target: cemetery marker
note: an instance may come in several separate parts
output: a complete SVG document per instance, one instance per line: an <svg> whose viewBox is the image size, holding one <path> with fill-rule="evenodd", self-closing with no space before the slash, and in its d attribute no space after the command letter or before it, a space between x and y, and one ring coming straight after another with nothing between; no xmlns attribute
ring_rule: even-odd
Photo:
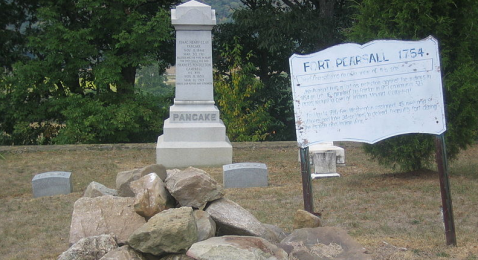
<svg viewBox="0 0 478 260"><path fill-rule="evenodd" d="M171 10L172 25L176 28L176 81L174 105L170 106L170 117L164 121L163 134L157 138L156 159L157 163L169 168L176 167L222 165L232 163L232 146L226 135L226 128L219 115L219 110L215 105L213 93L212 50L212 42L211 31L216 22L215 11L209 6L196 1L189 1Z"/></svg>
<svg viewBox="0 0 478 260"><path fill-rule="evenodd" d="M334 46L319 52L306 55L292 55L289 60L290 65L297 138L300 149L304 199L304 208L313 214L310 166L308 152L309 145L327 141L349 141L374 143L393 136L410 133L425 133L437 135L437 162L439 171L447 244L456 245L456 240L452 210L452 205L446 166L446 161L443 137L446 127L440 64L437 39L430 37L419 41L377 40L361 45L349 43Z"/></svg>
<svg viewBox="0 0 478 260"><path fill-rule="evenodd" d="M244 163L236 163L225 165L223 165L223 188L238 188L261 187L268 187L268 173L266 164L260 163L251 163L248 162Z"/></svg>
<svg viewBox="0 0 478 260"><path fill-rule="evenodd" d="M33 177L32 182L33 197L35 198L40 197L57 195L62 194L70 194L73 190L71 176L71 172L55 171L51 171L53 172L48 172L37 174Z"/></svg>

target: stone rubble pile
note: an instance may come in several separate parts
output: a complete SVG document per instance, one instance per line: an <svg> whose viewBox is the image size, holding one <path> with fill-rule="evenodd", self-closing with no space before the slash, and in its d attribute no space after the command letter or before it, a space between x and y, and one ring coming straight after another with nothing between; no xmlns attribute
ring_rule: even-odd
<svg viewBox="0 0 478 260"><path fill-rule="evenodd" d="M85 191L84 196L75 202L72 217L69 240L71 247L60 255L58 260L189 260L193 259L208 260L275 260L352 259L356 260L371 259L365 252L363 247L356 242L341 229L330 227L320 227L320 218L303 210L298 210L294 218L294 231L288 235L277 226L262 223L246 210L236 203L224 197L223 187L202 170L190 167L183 170L167 170L161 165L155 164L143 168L117 173L116 189L110 189L99 183L92 182Z"/></svg>

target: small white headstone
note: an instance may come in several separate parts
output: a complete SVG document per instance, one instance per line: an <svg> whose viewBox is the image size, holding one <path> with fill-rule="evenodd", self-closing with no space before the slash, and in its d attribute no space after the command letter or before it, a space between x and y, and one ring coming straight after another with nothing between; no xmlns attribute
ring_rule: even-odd
<svg viewBox="0 0 478 260"><path fill-rule="evenodd" d="M345 166L345 152L344 148L337 146L335 146L333 142L320 142L322 143L314 144L309 146L309 153L311 162L312 162L314 153L318 153L330 151L334 151L336 154L336 162L337 166ZM300 152L298 152L298 160L300 163Z"/></svg>
<svg viewBox="0 0 478 260"><path fill-rule="evenodd" d="M340 166L344 166L345 164L345 153L344 148L337 146L335 146L333 142L324 142L326 143L322 143L311 145L309 147L309 154L313 155L313 154L317 153L321 153L331 151L335 152L336 156L336 164Z"/></svg>
<svg viewBox="0 0 478 260"><path fill-rule="evenodd" d="M237 188L260 187L264 187L268 186L268 175L267 168L266 164L260 163L237 163L233 164L223 165L223 184L224 188Z"/></svg>
<svg viewBox="0 0 478 260"><path fill-rule="evenodd" d="M335 173L336 171L336 155L334 151L328 151L326 152L314 153L313 157L313 161L315 170L315 173Z"/></svg>
<svg viewBox="0 0 478 260"><path fill-rule="evenodd" d="M33 195L35 198L39 197L56 195L61 194L68 194L72 192L71 172L54 171L52 172L48 172L37 174L33 177L32 182Z"/></svg>
<svg viewBox="0 0 478 260"><path fill-rule="evenodd" d="M336 177L340 177L340 176L336 171L336 163L337 161L336 156L336 152L334 151L327 151L323 152L317 152L313 154L313 160L314 168L315 172L310 176L314 179L319 178Z"/></svg>

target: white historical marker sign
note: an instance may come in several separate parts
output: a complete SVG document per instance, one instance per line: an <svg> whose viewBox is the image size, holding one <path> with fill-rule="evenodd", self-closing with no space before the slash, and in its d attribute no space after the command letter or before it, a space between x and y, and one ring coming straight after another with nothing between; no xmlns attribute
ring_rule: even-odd
<svg viewBox="0 0 478 260"><path fill-rule="evenodd" d="M354 141L372 143L397 135L409 133L418 133L441 134L446 130L438 46L437 40L431 36L423 40L414 41L380 40L361 45L349 43L335 46L319 52L307 55L292 55L289 60L290 64L297 136L298 143L302 148L312 144L325 141Z"/></svg>

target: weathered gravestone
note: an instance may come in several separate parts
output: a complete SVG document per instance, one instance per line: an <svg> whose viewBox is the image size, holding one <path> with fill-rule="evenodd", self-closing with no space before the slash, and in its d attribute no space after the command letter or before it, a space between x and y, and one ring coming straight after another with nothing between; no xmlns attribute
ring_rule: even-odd
<svg viewBox="0 0 478 260"><path fill-rule="evenodd" d="M213 94L212 52L211 33L212 27L216 24L215 11L210 6L194 1L189 1L171 10L172 23L176 30L176 85L174 105L170 107L170 117L164 122L163 135L159 136L157 144L157 163L170 168L175 167L218 165L228 164L232 162L232 146L227 137L224 123L220 120L219 111L215 105Z"/></svg>
<svg viewBox="0 0 478 260"><path fill-rule="evenodd" d="M317 152L313 154L314 173L311 174L311 177L315 179L320 178L336 177L340 177L336 170L336 160L337 162L336 156L336 152L334 151L320 151L322 152Z"/></svg>
<svg viewBox="0 0 478 260"><path fill-rule="evenodd" d="M336 166L345 166L345 150L341 147L335 146L333 142L323 142L309 146L309 151L310 161L315 170L312 174L312 178L337 177L341 177L336 171ZM297 157L300 162L300 150ZM335 153L333 157L330 152Z"/></svg>
<svg viewBox="0 0 478 260"><path fill-rule="evenodd" d="M268 177L267 166L262 163L237 163L233 164L223 165L223 186L226 188L236 188L259 187L264 187L268 186Z"/></svg>
<svg viewBox="0 0 478 260"><path fill-rule="evenodd" d="M337 146L334 145L334 142L319 142L321 143L310 145L309 147L309 151L312 161L313 154L316 153L321 152L334 151L336 154L336 162L338 166L345 166L345 152L344 148ZM300 153L298 153L298 159L300 162Z"/></svg>
<svg viewBox="0 0 478 260"><path fill-rule="evenodd" d="M35 198L39 197L56 195L61 194L67 194L71 193L73 189L72 186L71 176L71 172L55 171L51 172L48 172L37 174L33 177L32 182L33 195Z"/></svg>
<svg viewBox="0 0 478 260"><path fill-rule="evenodd" d="M317 144L311 145L309 146L309 150L310 154L312 154L330 151L334 151L336 155L336 162L337 166L345 166L345 152L344 148L337 146L334 145L334 142L322 142Z"/></svg>

